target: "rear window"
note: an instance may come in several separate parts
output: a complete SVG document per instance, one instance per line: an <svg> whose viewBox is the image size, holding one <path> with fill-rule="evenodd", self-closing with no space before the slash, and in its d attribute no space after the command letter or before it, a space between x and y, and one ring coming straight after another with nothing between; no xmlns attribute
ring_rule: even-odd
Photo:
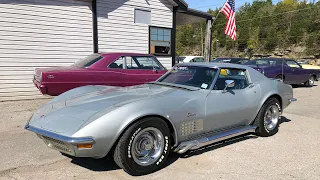
<svg viewBox="0 0 320 180"><path fill-rule="evenodd" d="M103 57L98 54L94 54L90 55L74 63L73 66L82 67L86 68L89 67L103 58Z"/></svg>

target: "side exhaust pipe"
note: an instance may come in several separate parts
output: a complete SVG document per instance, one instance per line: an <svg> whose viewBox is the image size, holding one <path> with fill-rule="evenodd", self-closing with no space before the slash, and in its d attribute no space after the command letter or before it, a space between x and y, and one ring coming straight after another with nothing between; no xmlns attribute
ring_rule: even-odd
<svg viewBox="0 0 320 180"><path fill-rule="evenodd" d="M200 138L200 139L183 142L173 151L176 152L180 154L184 153L189 150L194 150L202 147L211 144L221 141L247 133L254 133L257 127L255 126L247 126L243 128L232 129L232 130L216 134L211 136L205 137Z"/></svg>

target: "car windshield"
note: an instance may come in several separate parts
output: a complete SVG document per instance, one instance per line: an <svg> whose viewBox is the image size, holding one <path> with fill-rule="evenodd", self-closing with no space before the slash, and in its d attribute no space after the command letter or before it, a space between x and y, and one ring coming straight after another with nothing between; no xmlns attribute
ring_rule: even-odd
<svg viewBox="0 0 320 180"><path fill-rule="evenodd" d="M97 62L102 59L102 58L103 57L98 54L92 54L74 63L73 66L82 67L86 68L91 66L93 64Z"/></svg>
<svg viewBox="0 0 320 180"><path fill-rule="evenodd" d="M174 66L172 70L163 77L158 80L157 82L169 83L173 84L189 86L195 87L203 89L209 89L212 83L218 69L206 67L190 66Z"/></svg>

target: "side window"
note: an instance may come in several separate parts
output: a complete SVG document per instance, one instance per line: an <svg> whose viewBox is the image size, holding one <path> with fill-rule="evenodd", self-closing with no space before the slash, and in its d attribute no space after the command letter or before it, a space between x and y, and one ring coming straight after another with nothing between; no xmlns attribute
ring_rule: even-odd
<svg viewBox="0 0 320 180"><path fill-rule="evenodd" d="M131 56L126 56L126 63L127 69L139 69L137 64Z"/></svg>
<svg viewBox="0 0 320 180"><path fill-rule="evenodd" d="M231 88L227 88L227 90L231 90L242 89L246 88L249 84L248 79L246 74L246 70L240 69L222 68L221 70L220 68L220 73L215 85L214 86L214 90L224 90L226 85L225 82L227 80L232 80L235 82L235 86Z"/></svg>
<svg viewBox="0 0 320 180"><path fill-rule="evenodd" d="M123 69L123 59L124 58L120 57L119 58L108 66L109 68L114 69Z"/></svg>
<svg viewBox="0 0 320 180"><path fill-rule="evenodd" d="M139 69L146 69L150 70L155 69L161 69L161 68L157 62L155 61L153 57L149 57L145 56L146 57L134 57L134 58L137 62Z"/></svg>
<svg viewBox="0 0 320 180"><path fill-rule="evenodd" d="M290 60L289 60L285 62L287 63L286 64L290 67L296 68L300 68L300 65L294 61Z"/></svg>

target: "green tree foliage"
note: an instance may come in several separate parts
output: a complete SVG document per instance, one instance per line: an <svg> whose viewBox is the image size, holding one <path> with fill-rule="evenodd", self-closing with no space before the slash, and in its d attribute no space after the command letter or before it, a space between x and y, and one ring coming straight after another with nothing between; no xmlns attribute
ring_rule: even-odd
<svg viewBox="0 0 320 180"><path fill-rule="evenodd" d="M289 48L300 47L304 49L304 54L319 54L320 50L320 2L308 3L311 1L286 0L275 3L270 0L256 0L251 3L247 3L240 7L236 11L237 39L232 47L232 40L224 34L224 28L226 23L226 19L223 14L219 14L213 26L212 41L212 46L213 56L223 50L227 52L231 50L241 53L251 52L258 53L269 53L278 50L285 50ZM178 54L201 54L201 42L204 42L205 32L205 22L202 23L186 25L177 27L177 50ZM219 9L211 10L207 11L214 16L218 15Z"/></svg>

